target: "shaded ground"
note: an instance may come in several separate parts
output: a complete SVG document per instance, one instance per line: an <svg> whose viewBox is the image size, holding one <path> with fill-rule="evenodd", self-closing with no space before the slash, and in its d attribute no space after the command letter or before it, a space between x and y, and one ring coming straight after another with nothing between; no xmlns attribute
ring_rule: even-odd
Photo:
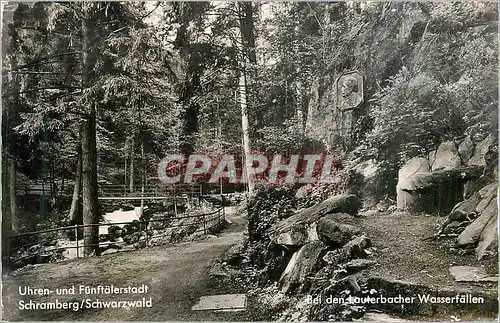
<svg viewBox="0 0 500 323"><path fill-rule="evenodd" d="M456 282L449 272L449 266L483 266L489 275L494 276L498 274L497 258L493 259L486 259L478 262L475 257L474 250L455 249L453 239L442 240L426 239L432 237L437 231L437 226L442 222L443 218L421 214L415 215L404 212L381 213L375 212L362 214L361 223L364 230L371 239L377 250L374 258L379 264L366 271L366 275L380 277L389 281L397 280L427 286L437 294L444 290L451 290L461 294L468 293L475 295L480 295L484 292L493 295L492 300L497 294L497 283L488 283ZM445 303L430 317L412 317L412 319L435 320L451 320L455 311ZM475 311L463 310L459 318L467 320L490 319L494 318L491 312L483 314L481 306L470 305Z"/></svg>
<svg viewBox="0 0 500 323"><path fill-rule="evenodd" d="M191 312L191 307L200 296L224 293L228 286L213 286L208 279L209 264L231 246L241 240L246 221L245 217L235 214L235 208L227 208L227 218L233 223L218 237L213 236L202 241L192 242L166 247L158 247L83 259L70 260L53 264L44 264L26 270L14 277L4 277L4 291L5 319L10 320L106 320L110 321L123 320L159 321L172 320L265 320L265 314L256 310L240 312ZM27 285L37 288L48 288L53 290L79 284L92 285L138 286L145 284L150 286L146 298L152 297L153 308L87 309L77 311L65 310L44 310L25 311L21 313L17 310L19 298L52 301L56 299L81 301L82 295L19 296L18 285ZM140 300L145 295L129 294L120 295L92 295L83 297L105 300Z"/></svg>
<svg viewBox="0 0 500 323"><path fill-rule="evenodd" d="M69 260L53 264L45 264L28 268L15 276L4 277L4 302L7 320L90 320L165 321L169 320L184 321L246 321L271 320L273 313L262 307L255 299L249 298L247 311L233 312L192 311L191 306L195 304L200 296L217 294L247 292L237 284L221 284L209 279L209 271L213 262L231 246L241 241L247 218L236 213L234 208L227 208L227 217L232 223L217 237L213 236L204 240L169 246L157 247L90 258ZM472 293L485 290L496 290L497 284L456 283L447 270L452 265L478 265L473 252L463 253L452 249L452 243L424 239L432 236L442 219L434 216L414 215L402 212L384 213L373 212L361 215L360 224L377 248L375 258L379 264L365 272L371 276L380 276L390 280L396 279L441 288L465 288ZM152 297L153 308L133 308L80 310L76 312L69 310L40 310L19 312L17 308L20 297L18 287L26 285L36 288L64 288L80 284L94 286L99 285L132 286L149 285L147 298ZM104 300L141 300L143 295L109 295L21 296L25 299L52 301L56 299L81 301L85 297ZM492 276L497 273L496 260L490 259L481 262ZM450 319L449 313L442 317L437 313L435 319Z"/></svg>
<svg viewBox="0 0 500 323"><path fill-rule="evenodd" d="M375 275L381 275L389 279L396 279L434 286L468 286L461 283L456 283L448 270L450 266L468 265L473 266L484 265L491 276L499 273L494 259L486 259L480 263L476 259L472 250L467 252L454 248L452 239L446 240L439 240L427 239L437 232L437 227L444 219L440 217L421 214L415 215L404 212L393 212L391 213L370 213L362 215L361 224L377 249L376 258L380 265L371 269L369 273ZM496 284L490 286L496 288Z"/></svg>

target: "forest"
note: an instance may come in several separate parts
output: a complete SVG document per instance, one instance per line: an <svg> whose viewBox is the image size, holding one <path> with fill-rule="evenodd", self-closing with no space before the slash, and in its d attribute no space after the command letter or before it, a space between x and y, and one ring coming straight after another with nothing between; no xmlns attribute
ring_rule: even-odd
<svg viewBox="0 0 500 323"><path fill-rule="evenodd" d="M456 219L457 203L479 196L475 207L494 192L485 189L497 181L498 107L498 5L494 2L176 2L112 2L65 2L3 3L2 19L2 262L10 263L10 236L76 225L81 226L84 256L101 255L99 226L107 212L137 208L140 202L140 222L152 220L163 206L143 197L173 190L176 199L189 190L219 194L230 194L228 203L245 205L248 219L244 252L256 266L270 266L268 254L277 255L277 246L289 245L277 222L314 207L321 215L338 212L356 215L360 209L391 213L401 209L441 216L443 220L426 235L458 234L479 221ZM294 243L272 270L267 267L263 280L274 280L304 243ZM166 184L160 177L181 172L189 173L194 184ZM199 214L219 211L199 202L171 206ZM271 170L251 177L256 156L268 158ZM347 196L348 207L322 206L333 196ZM489 217L468 246L485 240ZM104 202L110 189L132 202ZM273 168L274 159L294 166L295 178L284 168ZM163 158L177 155L177 170L160 170L173 165ZM332 174L332 181L323 184L316 175L327 171ZM330 314L316 311L307 319L326 320ZM491 245L485 246L475 250L480 260ZM297 180L308 171L313 177L309 183ZM206 165L207 176L196 171L204 161ZM295 290L297 282L286 284L286 290ZM266 176L276 176L279 180L266 182ZM360 202L352 202L350 196L357 196ZM150 222L143 231L149 236ZM150 217L144 221L145 207ZM415 169L420 177L412 177Z"/></svg>

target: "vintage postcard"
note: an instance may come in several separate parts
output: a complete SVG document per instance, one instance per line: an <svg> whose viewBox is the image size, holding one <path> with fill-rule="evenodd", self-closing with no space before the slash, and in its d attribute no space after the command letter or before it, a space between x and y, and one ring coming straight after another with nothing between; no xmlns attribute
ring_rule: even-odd
<svg viewBox="0 0 500 323"><path fill-rule="evenodd" d="M256 2L234 1L80 1L20 2L2 1L1 198L1 314L4 321L450 321L493 321L498 319L498 3L493 1L400 1Z"/></svg>

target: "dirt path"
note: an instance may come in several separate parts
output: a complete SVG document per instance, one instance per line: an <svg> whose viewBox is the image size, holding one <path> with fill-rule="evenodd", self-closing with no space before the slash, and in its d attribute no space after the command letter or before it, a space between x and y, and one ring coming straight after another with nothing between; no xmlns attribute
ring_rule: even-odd
<svg viewBox="0 0 500 323"><path fill-rule="evenodd" d="M473 252L463 252L459 250L454 250L452 240L439 241L425 238L431 237L437 230L437 226L442 222L443 218L421 214L415 215L404 212L381 213L374 212L363 214L361 218L361 225L377 249L376 259L379 264L368 272L373 275L379 275L389 279L394 279L432 286L463 287L473 288L468 284L460 284L455 282L448 270L450 266L458 266L462 265L475 266L484 265L491 276L498 273L496 263L491 259L486 259L480 263L476 260ZM496 284L484 284L478 285L482 288L487 287L496 289Z"/></svg>
<svg viewBox="0 0 500 323"><path fill-rule="evenodd" d="M4 277L4 292L5 320L105 320L109 321L124 320L156 321L175 320L243 320L247 315L249 320L252 313L235 312L237 313L226 312L220 313L191 311L191 307L201 296L219 293L210 284L207 273L211 262L232 245L241 240L246 222L244 217L235 213L235 207L226 209L227 219L233 223L217 237L212 236L202 241L185 243L167 247L157 247L102 256L41 265L26 270L14 277ZM119 300L141 300L144 295L133 294L109 295L92 295L88 296L76 295L19 296L19 286L28 286L53 290L57 288L66 288L81 284L89 286L104 285L113 285L121 287L148 285L149 289L146 298L152 297L152 308L89 309L71 310L17 310L20 297L26 300L41 301L67 300L80 301L84 298L99 298L104 301Z"/></svg>

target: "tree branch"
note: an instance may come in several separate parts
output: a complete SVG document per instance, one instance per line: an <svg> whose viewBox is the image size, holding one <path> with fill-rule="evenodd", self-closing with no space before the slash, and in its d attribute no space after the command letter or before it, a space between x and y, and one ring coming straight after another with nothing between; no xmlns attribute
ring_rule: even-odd
<svg viewBox="0 0 500 323"><path fill-rule="evenodd" d="M15 68L11 70L14 71L25 68L31 67L38 64L44 62L42 61L48 60L55 57L69 56L70 55L80 54L80 52L79 51L75 51L73 52L68 52L56 54L48 55L45 57L38 59L32 61L26 64L15 67Z"/></svg>

